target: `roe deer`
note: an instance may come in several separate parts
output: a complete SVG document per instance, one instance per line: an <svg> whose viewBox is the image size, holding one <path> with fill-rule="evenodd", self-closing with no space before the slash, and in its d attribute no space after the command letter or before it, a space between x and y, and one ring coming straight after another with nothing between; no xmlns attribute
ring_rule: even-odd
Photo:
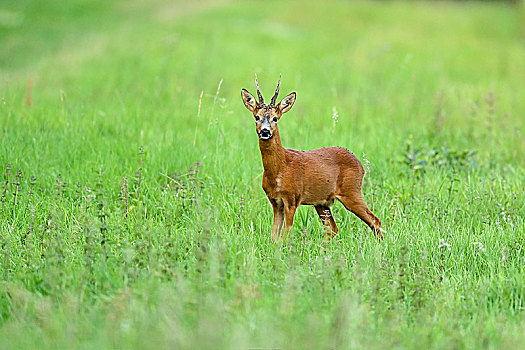
<svg viewBox="0 0 525 350"><path fill-rule="evenodd" d="M337 147L329 147L305 151L301 151L283 148L281 141L277 124L283 114L291 109L296 99L296 93L292 92L284 98L276 105L281 80L280 76L275 93L271 100L270 104L265 104L255 75L258 102L246 89L242 89L241 94L244 105L254 114L264 170L262 186L272 206L274 215L272 234L272 240L279 240L284 220L286 226L281 238L286 241L286 235L292 227L296 208L300 205L313 205L317 212L330 238L339 231L331 211L335 199L339 200L345 207L357 216L369 226L379 239L382 239L381 222L370 210L364 200L361 192L362 180L365 172L361 163L356 156L345 148Z"/></svg>

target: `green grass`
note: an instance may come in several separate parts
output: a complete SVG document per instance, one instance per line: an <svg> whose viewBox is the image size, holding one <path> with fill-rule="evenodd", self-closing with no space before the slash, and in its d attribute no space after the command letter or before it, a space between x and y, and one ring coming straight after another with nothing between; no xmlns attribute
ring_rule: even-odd
<svg viewBox="0 0 525 350"><path fill-rule="evenodd" d="M514 349L525 341L525 205L523 186L525 179L525 65L523 9L502 4L430 2L266 2L252 1L162 2L91 1L1 3L0 8L0 165L0 348L503 348ZM282 72L282 95L297 90L297 103L279 124L283 145L301 150L336 145L350 148L368 168L363 190L365 198L388 232L380 245L366 226L337 203L334 210L340 230L335 241L324 243L322 227L312 207L299 208L291 237L285 245L270 243L272 211L261 187L262 166L252 118L240 100L241 87L254 92L253 74L257 72L263 93L269 98ZM31 106L26 105L28 79L32 79Z"/></svg>

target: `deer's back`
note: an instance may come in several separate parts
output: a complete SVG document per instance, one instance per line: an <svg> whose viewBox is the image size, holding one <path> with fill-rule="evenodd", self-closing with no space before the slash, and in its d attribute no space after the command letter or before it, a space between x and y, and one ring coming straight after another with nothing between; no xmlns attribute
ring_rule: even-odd
<svg viewBox="0 0 525 350"><path fill-rule="evenodd" d="M352 153L346 149L341 147L328 147L305 151L299 151L287 149L287 158L295 172L293 175L294 181L298 186L301 193L301 200L302 204L316 204L332 201L345 188L360 188L361 182L364 174L364 170L358 158Z"/></svg>

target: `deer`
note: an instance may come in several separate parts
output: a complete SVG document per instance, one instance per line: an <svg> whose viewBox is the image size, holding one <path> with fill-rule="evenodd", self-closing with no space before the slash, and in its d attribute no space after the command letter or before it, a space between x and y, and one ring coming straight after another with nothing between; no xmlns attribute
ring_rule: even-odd
<svg viewBox="0 0 525 350"><path fill-rule="evenodd" d="M241 89L241 97L246 108L254 115L263 167L262 187L273 209L273 222L271 238L274 242L280 239L285 243L287 234L291 231L297 206L310 205L314 207L325 229L329 240L337 234L338 228L331 210L336 199L347 209L368 225L379 240L383 239L380 219L371 212L363 198L361 188L365 171L359 159L351 151L341 147L327 147L304 151L283 148L281 141L278 125L282 115L291 109L296 99L296 92L292 92L276 104L281 82L281 74L274 94L269 104L265 103L255 74L255 83L258 99L245 89Z"/></svg>

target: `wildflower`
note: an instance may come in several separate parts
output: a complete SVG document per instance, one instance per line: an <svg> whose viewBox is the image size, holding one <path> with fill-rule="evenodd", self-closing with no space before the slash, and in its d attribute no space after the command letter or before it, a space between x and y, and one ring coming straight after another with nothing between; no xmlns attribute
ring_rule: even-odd
<svg viewBox="0 0 525 350"><path fill-rule="evenodd" d="M333 127L334 129L338 121L339 115L337 111L335 105L333 108L332 120L333 122Z"/></svg>
<svg viewBox="0 0 525 350"><path fill-rule="evenodd" d="M446 240L441 238L440 237L439 242L438 248L445 248L449 250L451 246L450 244L445 241Z"/></svg>
<svg viewBox="0 0 525 350"><path fill-rule="evenodd" d="M501 264L504 265L507 260L509 255L509 251L507 247L503 247L502 251L502 255Z"/></svg>
<svg viewBox="0 0 525 350"><path fill-rule="evenodd" d="M365 153L363 153L363 162L366 169L366 173L370 174L370 165L371 163L367 158Z"/></svg>
<svg viewBox="0 0 525 350"><path fill-rule="evenodd" d="M241 213L243 213L245 209L246 203L246 199L244 196L240 198L239 203L239 208Z"/></svg>
<svg viewBox="0 0 525 350"><path fill-rule="evenodd" d="M474 242L472 243L479 251L483 252L487 251L486 250L484 246L481 242Z"/></svg>

